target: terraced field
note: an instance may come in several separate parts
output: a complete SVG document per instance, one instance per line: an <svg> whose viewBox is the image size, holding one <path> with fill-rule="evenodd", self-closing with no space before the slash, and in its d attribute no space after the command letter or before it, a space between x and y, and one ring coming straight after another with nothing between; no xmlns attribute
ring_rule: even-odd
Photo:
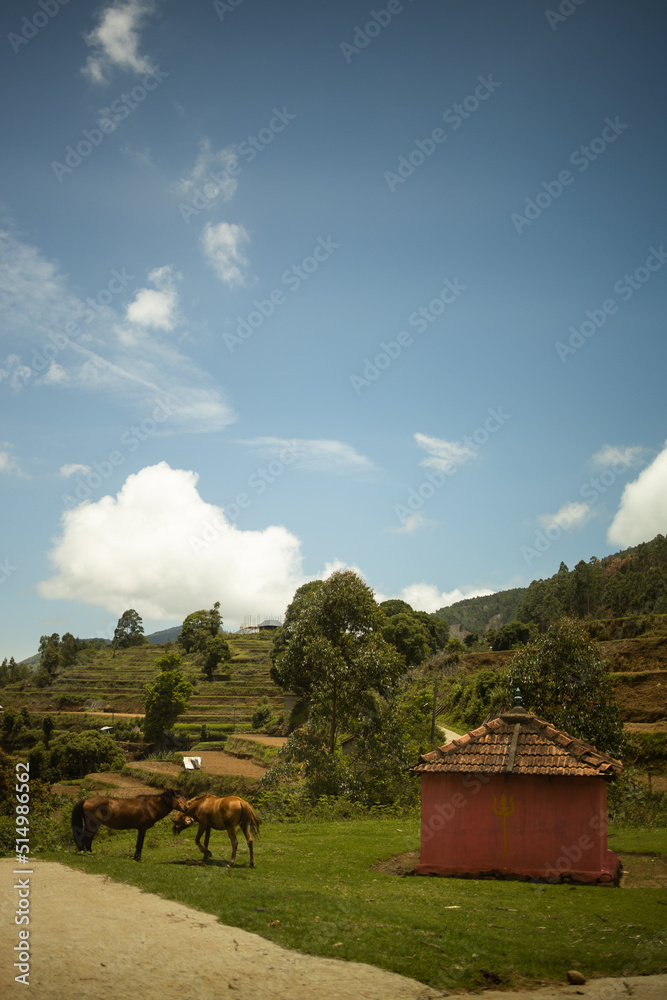
<svg viewBox="0 0 667 1000"><path fill-rule="evenodd" d="M174 644L141 646L115 652L108 648L98 651L86 651L80 656L81 662L62 672L50 687L42 689L29 688L30 712L113 712L122 715L144 715L145 685L151 685L159 672L154 662L167 652L181 652ZM269 674L271 641L256 635L240 636L226 635L232 654L232 662L224 665L224 671L211 683L204 678L196 655L184 656L184 672L195 688L186 712L178 722L193 725L226 726L241 729L248 727L253 713L260 699L267 696L276 714L283 711L283 693L272 681ZM21 707L25 702L25 696L19 686L12 685L3 691L3 705Z"/></svg>

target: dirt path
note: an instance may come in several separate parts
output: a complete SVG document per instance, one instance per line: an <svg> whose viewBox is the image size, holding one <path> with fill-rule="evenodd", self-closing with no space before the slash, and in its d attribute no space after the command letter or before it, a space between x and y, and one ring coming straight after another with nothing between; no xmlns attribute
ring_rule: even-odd
<svg viewBox="0 0 667 1000"><path fill-rule="evenodd" d="M26 996L23 985L15 982L13 946L18 943L18 930L13 921L18 901L17 878L30 879L30 996L38 1000L88 1000L92 997L119 1000L139 996L144 1000L219 1000L226 995L241 1000L435 1000L448 995L406 978L363 964L318 958L287 950L254 934L220 924L214 916L98 875L88 874L55 862L39 861L16 877L12 859L0 859L0 920L3 930L0 948L0 991L4 997ZM485 992L486 1000L561 1000L578 995L591 1000L663 1000L667 994L667 976L593 980L582 987L546 988L517 994Z"/></svg>

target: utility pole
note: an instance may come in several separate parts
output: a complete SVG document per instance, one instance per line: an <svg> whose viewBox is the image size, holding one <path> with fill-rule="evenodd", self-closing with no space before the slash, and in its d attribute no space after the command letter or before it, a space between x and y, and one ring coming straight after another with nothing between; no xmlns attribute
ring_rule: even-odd
<svg viewBox="0 0 667 1000"><path fill-rule="evenodd" d="M435 742L435 731L436 715L437 707L436 709L437 695L437 680L434 681L433 703L432 712L431 735L431 743Z"/></svg>

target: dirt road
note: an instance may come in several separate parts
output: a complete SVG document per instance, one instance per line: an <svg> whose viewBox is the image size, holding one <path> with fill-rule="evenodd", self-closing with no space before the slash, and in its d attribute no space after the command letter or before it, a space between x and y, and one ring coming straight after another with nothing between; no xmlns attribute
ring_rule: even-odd
<svg viewBox="0 0 667 1000"><path fill-rule="evenodd" d="M0 991L5 998L30 996L36 1000L88 1000L92 997L119 1000L140 996L143 1000L216 1000L227 996L243 1000L438 1000L446 994L409 979L367 965L313 957L285 949L254 934L220 924L215 917L99 875L88 874L54 862L36 861L31 869L15 876L13 859L0 859ZM666 1000L667 976L613 980L592 980L584 986L541 989L517 994L484 992L485 1000L562 1000L579 997L589 1000ZM29 879L30 950L29 993L14 979L19 927L13 921L19 898L18 879Z"/></svg>

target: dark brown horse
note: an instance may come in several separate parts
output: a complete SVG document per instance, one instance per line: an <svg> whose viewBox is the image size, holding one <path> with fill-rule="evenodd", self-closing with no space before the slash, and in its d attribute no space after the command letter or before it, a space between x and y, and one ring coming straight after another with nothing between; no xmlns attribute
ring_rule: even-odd
<svg viewBox="0 0 667 1000"><path fill-rule="evenodd" d="M247 842L250 855L250 866L254 868L253 843L253 834L259 835L259 821L254 811L248 802L236 796L218 797L208 794L190 799L187 803L187 808L179 814L173 822L173 832L176 836L185 828L197 822L199 827L195 842L204 855L204 861L213 856L208 847L210 834L212 829L227 831L232 847L230 866L234 866L238 843L235 831L237 827L241 829ZM204 832L204 847L199 841Z"/></svg>
<svg viewBox="0 0 667 1000"><path fill-rule="evenodd" d="M75 844L79 850L92 851L92 841L102 824L113 829L138 829L134 858L136 862L140 860L146 831L173 809L183 810L187 808L187 800L180 790L165 790L161 794L151 795L142 795L131 798L121 798L96 795L76 803L72 812L72 831Z"/></svg>

